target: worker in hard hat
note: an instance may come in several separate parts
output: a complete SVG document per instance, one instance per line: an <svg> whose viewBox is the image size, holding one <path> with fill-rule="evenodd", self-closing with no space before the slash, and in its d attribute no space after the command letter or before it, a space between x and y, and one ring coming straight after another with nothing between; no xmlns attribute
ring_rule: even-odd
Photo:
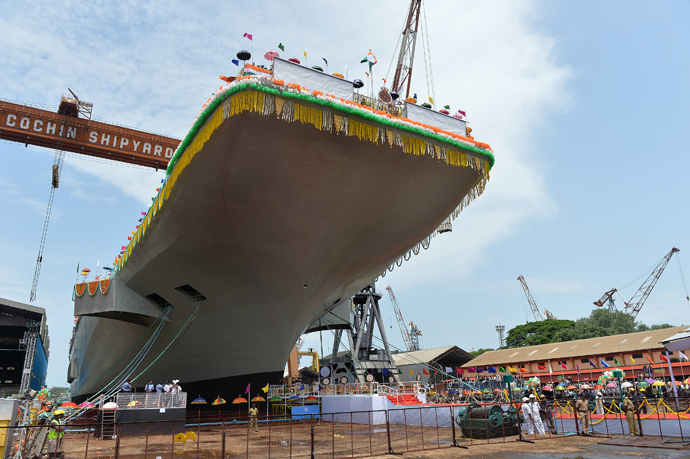
<svg viewBox="0 0 690 459"><path fill-rule="evenodd" d="M51 420L49 433L48 434L49 444L48 449L49 453L54 453L58 451L60 447L61 441L64 434L64 425L62 424L62 420L65 413L63 410L59 409L53 412L53 419Z"/></svg>

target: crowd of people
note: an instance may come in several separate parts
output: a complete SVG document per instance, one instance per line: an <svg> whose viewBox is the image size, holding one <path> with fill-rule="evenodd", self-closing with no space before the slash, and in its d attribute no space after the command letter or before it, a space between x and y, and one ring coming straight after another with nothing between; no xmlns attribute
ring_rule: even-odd
<svg viewBox="0 0 690 459"><path fill-rule="evenodd" d="M163 385L162 381L155 385L152 380L148 380L150 381L144 386L144 392L149 393L155 393L178 394L182 392L182 388L179 384L179 380L173 380L172 383L168 380ZM131 380L127 380L122 384L120 388L122 392L136 392L136 389L131 385Z"/></svg>

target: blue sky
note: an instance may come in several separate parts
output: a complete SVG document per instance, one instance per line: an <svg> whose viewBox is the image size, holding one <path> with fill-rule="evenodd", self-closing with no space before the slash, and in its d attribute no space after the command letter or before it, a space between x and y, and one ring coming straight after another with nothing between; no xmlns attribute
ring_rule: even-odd
<svg viewBox="0 0 690 459"><path fill-rule="evenodd" d="M685 139L690 75L690 3L680 2L510 1L473 2L426 0L425 7L437 103L466 111L477 138L492 145L497 159L487 191L456 220L453 232L433 239L431 247L378 281L380 291L390 284L406 316L422 329L421 346L432 347L454 344L466 349L497 346L496 324L510 328L530 320L517 278L522 273L541 304L560 318L575 319L588 315L603 291L629 283L677 245L682 261L690 260L687 171L690 167ZM230 60L240 48L251 46L242 33L253 33L256 56L283 42L288 54L300 57L305 48L311 66L326 56L331 71L348 69L350 78L364 77L361 59L371 49L378 56L375 78L386 76L405 13L406 2L388 0L360 8L348 3L305 1L296 6L276 1L185 4L181 2L29 2L1 7L0 98L56 107L68 87L93 104L96 117L182 139L205 99L222 83L217 77L236 71ZM92 268L113 258L154 194L163 173L68 155L50 222L36 305L47 308L52 342L48 384L64 385L73 315L72 290L78 264ZM27 303L49 194L53 152L0 141L0 297ZM686 324L689 310L676 260L672 260L637 319L647 323ZM428 97L421 46L419 42L413 89L423 98ZM386 295L381 303L392 345L403 347ZM627 301L644 278L622 291ZM319 347L318 336L310 336L304 347ZM331 337L324 335L324 347L330 348Z"/></svg>

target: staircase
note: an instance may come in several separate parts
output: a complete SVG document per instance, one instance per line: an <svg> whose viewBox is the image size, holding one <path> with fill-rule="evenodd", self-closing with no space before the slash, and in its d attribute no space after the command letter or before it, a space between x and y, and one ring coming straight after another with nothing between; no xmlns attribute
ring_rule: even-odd
<svg viewBox="0 0 690 459"><path fill-rule="evenodd" d="M103 409L102 412L102 423L101 438L105 439L108 438L113 438L115 435L115 422L116 410L112 409Z"/></svg>
<svg viewBox="0 0 690 459"><path fill-rule="evenodd" d="M392 404L397 405L407 405L405 406L414 405L421 405L418 399L414 393L403 393L398 395L392 395L388 394L387 397L391 402Z"/></svg>

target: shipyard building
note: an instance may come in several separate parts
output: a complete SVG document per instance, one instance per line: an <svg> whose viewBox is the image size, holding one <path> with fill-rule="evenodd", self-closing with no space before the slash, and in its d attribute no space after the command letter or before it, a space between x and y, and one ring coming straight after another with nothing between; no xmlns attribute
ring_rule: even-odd
<svg viewBox="0 0 690 459"><path fill-rule="evenodd" d="M568 378L575 380L586 380L595 381L606 371L615 368L625 371L628 377L637 377L642 374L657 377L670 377L669 362L676 379L685 379L690 373L690 364L686 357L690 352L684 348L670 352L667 363L665 344L669 339L690 329L687 325L670 328L540 345L524 347L502 349L486 352L466 363L462 367L464 376L474 377L491 376L513 373L523 378L538 377L542 383Z"/></svg>
<svg viewBox="0 0 690 459"><path fill-rule="evenodd" d="M45 385L49 353L49 338L45 309L0 298L0 397L8 397L15 394L23 394L30 390L38 391Z"/></svg>

